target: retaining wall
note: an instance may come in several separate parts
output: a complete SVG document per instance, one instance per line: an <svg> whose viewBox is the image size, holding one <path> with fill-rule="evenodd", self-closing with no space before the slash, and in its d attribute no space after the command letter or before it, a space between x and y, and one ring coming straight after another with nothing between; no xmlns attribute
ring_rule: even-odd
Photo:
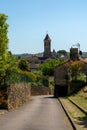
<svg viewBox="0 0 87 130"><path fill-rule="evenodd" d="M18 84L12 84L8 86L3 86L0 90L0 108L4 108L10 110L16 109L17 108L21 106L25 103L29 101L31 96L44 95L46 95L53 94L53 90L51 90L51 89L47 87L37 86L31 86L30 84L24 83L18 83L20 84L16 83Z"/></svg>
<svg viewBox="0 0 87 130"><path fill-rule="evenodd" d="M29 101L31 94L31 88L29 84L25 84L24 83L20 84L12 84L8 86L7 85L4 89L0 89L2 90L0 91L2 95L1 94L0 106L1 108L5 108L9 110L15 109L19 107L25 103Z"/></svg>
<svg viewBox="0 0 87 130"><path fill-rule="evenodd" d="M68 86L68 95L69 95L79 90L83 87L84 87L84 83L69 83Z"/></svg>
<svg viewBox="0 0 87 130"><path fill-rule="evenodd" d="M26 84L17 84L13 85L15 84L9 86L7 90L8 96L8 109L13 109L18 107L29 101L31 93L30 87L31 89L30 85L25 83Z"/></svg>

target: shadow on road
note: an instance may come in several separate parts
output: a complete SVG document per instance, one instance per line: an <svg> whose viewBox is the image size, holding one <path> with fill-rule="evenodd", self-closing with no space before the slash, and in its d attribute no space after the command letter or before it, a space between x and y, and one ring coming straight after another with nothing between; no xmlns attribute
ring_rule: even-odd
<svg viewBox="0 0 87 130"><path fill-rule="evenodd" d="M50 95L52 96L49 95L43 98L51 99L56 97L53 96L55 95Z"/></svg>

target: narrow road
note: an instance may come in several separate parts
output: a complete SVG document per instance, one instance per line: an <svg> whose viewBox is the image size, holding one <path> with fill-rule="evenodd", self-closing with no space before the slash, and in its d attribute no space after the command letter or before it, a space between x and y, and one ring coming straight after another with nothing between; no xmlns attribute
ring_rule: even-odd
<svg viewBox="0 0 87 130"><path fill-rule="evenodd" d="M7 114L0 116L0 130L73 130L68 120L57 99L56 99L51 96L35 96L37 97L32 97L32 100L28 103L14 111L10 112L7 113Z"/></svg>

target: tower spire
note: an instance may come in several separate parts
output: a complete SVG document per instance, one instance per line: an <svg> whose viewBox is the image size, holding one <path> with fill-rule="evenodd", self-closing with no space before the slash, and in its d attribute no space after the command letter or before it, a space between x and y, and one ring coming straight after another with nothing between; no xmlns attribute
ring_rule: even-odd
<svg viewBox="0 0 87 130"><path fill-rule="evenodd" d="M44 57L46 58L50 58L51 56L51 40L48 34L49 33L47 33L44 39Z"/></svg>

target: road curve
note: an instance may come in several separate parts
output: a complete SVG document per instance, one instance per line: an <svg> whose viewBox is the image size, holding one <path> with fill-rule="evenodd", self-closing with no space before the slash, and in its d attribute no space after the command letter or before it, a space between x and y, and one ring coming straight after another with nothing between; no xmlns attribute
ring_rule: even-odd
<svg viewBox="0 0 87 130"><path fill-rule="evenodd" d="M28 103L16 110L11 112L8 112L7 114L0 116L0 130L73 130L72 127L69 122L60 104L57 99L56 99L51 96L36 96L31 98L33 99Z"/></svg>

